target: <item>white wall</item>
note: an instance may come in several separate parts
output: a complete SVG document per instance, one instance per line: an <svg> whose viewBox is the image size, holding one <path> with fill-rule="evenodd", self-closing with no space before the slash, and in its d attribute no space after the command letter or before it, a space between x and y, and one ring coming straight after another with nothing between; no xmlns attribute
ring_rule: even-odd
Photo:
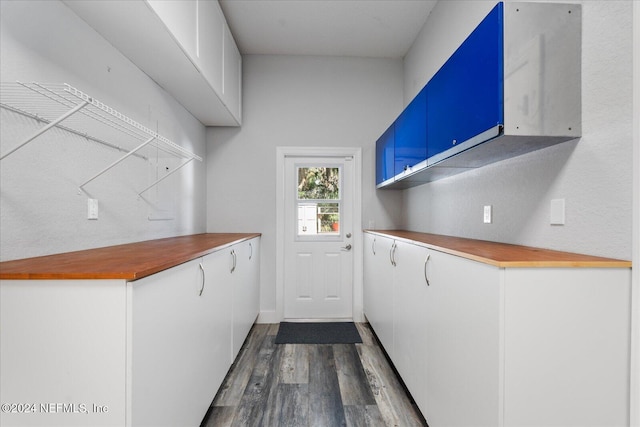
<svg viewBox="0 0 640 427"><path fill-rule="evenodd" d="M86 186L87 193L77 194L78 186L120 156L120 152L55 128L1 161L0 215L1 259L7 260L205 231L205 164L196 160L138 199L137 193L155 180L156 171L163 174L165 164L171 168L177 165L176 160L146 160L131 158ZM69 83L147 127L203 157L205 153L205 127L163 90L59 1L2 1L1 3L0 70L2 82L23 82ZM0 152L5 153L40 126L33 120L1 109L2 130ZM173 220L151 221L147 218L157 204L173 211ZM88 196L99 199L99 220L86 220Z"/></svg>
<svg viewBox="0 0 640 427"><path fill-rule="evenodd" d="M404 191L403 224L405 229L490 240L627 259L631 259L632 203L632 1L582 1L583 30L582 67L582 138L550 148L498 163L467 173ZM407 104L497 2L493 1L447 1L439 1L404 61L404 99ZM550 201L557 198L566 198L566 226L553 226L549 224ZM482 224L483 205L493 205L494 220L492 224Z"/></svg>
<svg viewBox="0 0 640 427"><path fill-rule="evenodd" d="M633 11L633 60L634 75L633 82L634 110L633 114L634 120L634 132L633 155L634 169L633 206L633 255L632 262L635 267L632 271L632 303L631 310L632 316L631 359L631 405L630 424L634 427L640 427L640 268L636 267L640 265L640 53L640 6L640 2L634 2Z"/></svg>
<svg viewBox="0 0 640 427"><path fill-rule="evenodd" d="M367 227L372 222L375 227L386 228L399 224L401 192L375 192L375 140L402 110L402 62L398 60L327 57L274 56L243 56L243 124L241 128L209 128L207 135L207 230L211 232L234 231L263 233L261 260L261 312L275 311L276 193L276 146L333 146L362 147L363 159L363 224Z"/></svg>

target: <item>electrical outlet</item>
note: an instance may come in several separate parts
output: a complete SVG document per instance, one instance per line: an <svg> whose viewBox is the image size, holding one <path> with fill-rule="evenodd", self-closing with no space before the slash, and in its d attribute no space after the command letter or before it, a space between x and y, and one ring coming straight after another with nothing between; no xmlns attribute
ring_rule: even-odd
<svg viewBox="0 0 640 427"><path fill-rule="evenodd" d="M88 201L88 212L87 219L92 220L97 220L98 218L98 200L96 199L89 198Z"/></svg>
<svg viewBox="0 0 640 427"><path fill-rule="evenodd" d="M488 224L492 223L492 206L490 205L485 205L484 208L483 222L486 224Z"/></svg>

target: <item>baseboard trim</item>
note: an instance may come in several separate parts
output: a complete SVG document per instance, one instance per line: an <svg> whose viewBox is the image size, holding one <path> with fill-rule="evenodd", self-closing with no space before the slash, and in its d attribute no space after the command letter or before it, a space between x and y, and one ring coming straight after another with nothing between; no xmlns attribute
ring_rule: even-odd
<svg viewBox="0 0 640 427"><path fill-rule="evenodd" d="M271 311L261 311L258 316L256 323L263 324L269 324L278 323L282 320L278 318L278 317L275 310Z"/></svg>

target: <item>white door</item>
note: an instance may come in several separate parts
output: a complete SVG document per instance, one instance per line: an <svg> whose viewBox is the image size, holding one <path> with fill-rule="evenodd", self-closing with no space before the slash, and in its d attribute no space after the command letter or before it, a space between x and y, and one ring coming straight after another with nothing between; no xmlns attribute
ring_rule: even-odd
<svg viewBox="0 0 640 427"><path fill-rule="evenodd" d="M354 174L353 157L285 157L284 272L284 318L289 319L351 319L353 302L353 216Z"/></svg>

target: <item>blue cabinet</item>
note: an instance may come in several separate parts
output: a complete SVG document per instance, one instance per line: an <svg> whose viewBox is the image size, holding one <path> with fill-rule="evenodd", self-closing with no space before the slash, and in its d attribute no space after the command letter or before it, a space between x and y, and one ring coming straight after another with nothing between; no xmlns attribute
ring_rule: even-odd
<svg viewBox="0 0 640 427"><path fill-rule="evenodd" d="M412 167L427 159L427 93L425 87L412 101L405 109L395 121L395 161L394 174L397 175L402 173Z"/></svg>
<svg viewBox="0 0 640 427"><path fill-rule="evenodd" d="M522 2L500 3L492 9L430 80L394 123L392 135L387 132L378 140L377 157L377 188L408 188L581 137L581 6L577 4Z"/></svg>
<svg viewBox="0 0 640 427"><path fill-rule="evenodd" d="M430 159L441 160L433 157L488 130L504 123L503 102L503 4L499 3L483 20L426 85L428 114L427 119L427 154ZM429 164L436 163L430 160Z"/></svg>
<svg viewBox="0 0 640 427"><path fill-rule="evenodd" d="M376 185L379 185L391 179L392 180L394 176L394 151L395 149L394 144L395 134L394 130L395 126L393 123L391 125L376 142Z"/></svg>

